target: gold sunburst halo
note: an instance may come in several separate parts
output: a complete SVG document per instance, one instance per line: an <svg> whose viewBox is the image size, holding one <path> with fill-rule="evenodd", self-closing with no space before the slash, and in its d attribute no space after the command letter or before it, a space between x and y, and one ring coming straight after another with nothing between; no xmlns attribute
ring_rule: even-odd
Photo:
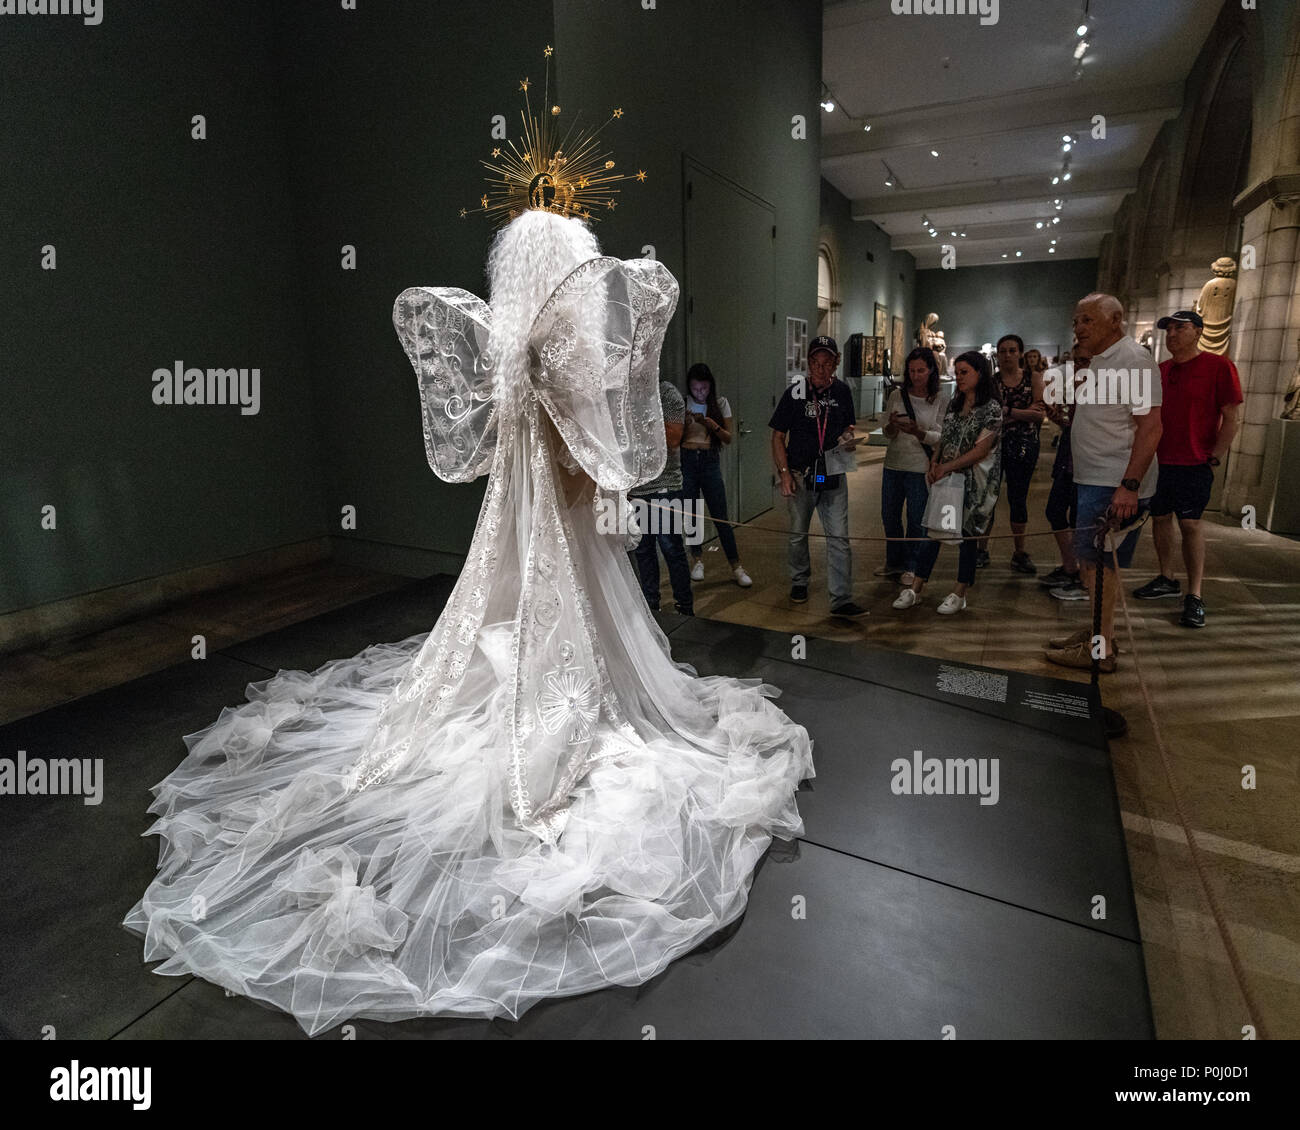
<svg viewBox="0 0 1300 1130"><path fill-rule="evenodd" d="M523 136L492 149L492 160L479 162L489 171L487 192L481 199L478 209L498 223L506 223L526 210L541 210L591 221L594 209L616 209L617 184L633 177L615 171L615 162L599 138L605 127L624 117L623 107L615 108L608 119L594 130L582 127L578 116L564 130L560 130L561 106L550 103L549 72L553 49L548 45L544 51L546 74L540 112L534 112L529 96L530 80L525 76L518 85L525 98L521 115ZM647 177L643 169L634 176L642 184Z"/></svg>

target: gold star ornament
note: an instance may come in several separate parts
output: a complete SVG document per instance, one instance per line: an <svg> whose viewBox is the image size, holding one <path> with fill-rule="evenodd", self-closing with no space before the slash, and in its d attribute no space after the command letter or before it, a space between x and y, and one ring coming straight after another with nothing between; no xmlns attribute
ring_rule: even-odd
<svg viewBox="0 0 1300 1130"><path fill-rule="evenodd" d="M581 114L562 129L558 123L562 107L549 101L550 62L554 49L548 44L542 52L546 61L546 81L538 112L533 110L529 99L530 79L525 76L518 85L524 97L522 136L492 150L492 161L479 162L488 170L488 192L481 197L479 210L503 224L527 210L540 210L590 221L594 210L617 208L617 184L632 177L615 171L615 163L600 137L604 129L625 115L622 106L613 110L607 121L595 128L581 126ZM644 169L634 175L639 183L647 180Z"/></svg>

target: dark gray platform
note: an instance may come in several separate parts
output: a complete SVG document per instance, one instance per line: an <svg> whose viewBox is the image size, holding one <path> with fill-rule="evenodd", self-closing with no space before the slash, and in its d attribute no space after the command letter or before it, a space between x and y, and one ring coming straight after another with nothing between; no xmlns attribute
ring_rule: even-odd
<svg viewBox="0 0 1300 1130"><path fill-rule="evenodd" d="M999 692L998 672L984 684L950 670L940 690L938 660L810 639L806 659L791 660L789 637L746 627L662 616L676 658L707 672L758 678L782 687L781 707L813 734L817 777L799 795L807 836L795 845L776 844L756 875L749 909L740 923L648 984L544 1003L515 1023L475 1021L356 1022L357 1038L518 1038L855 1037L939 1039L946 1024L961 1038L1150 1038L1153 1033L1121 827L1104 740L1097 721L1025 706L1027 696L1085 695L1079 684L1007 674L1003 701L970 696ZM51 1024L59 1038L298 1038L303 1034L290 1018L191 978L158 978L140 960L141 944L118 924L155 872L157 841L139 838L148 826L148 792L185 754L181 736L210 725L223 706L242 702L244 686L284 668L305 668L431 629L451 587L447 578L433 578L1 728L0 757L103 757L107 771L104 803L91 807L71 797L2 797L0 842L5 898L0 920L0 1035L36 1039ZM1000 765L998 804L983 806L975 796L895 796L889 762L916 749L935 757L997 757ZM1091 918L1095 895L1106 898L1106 919Z"/></svg>

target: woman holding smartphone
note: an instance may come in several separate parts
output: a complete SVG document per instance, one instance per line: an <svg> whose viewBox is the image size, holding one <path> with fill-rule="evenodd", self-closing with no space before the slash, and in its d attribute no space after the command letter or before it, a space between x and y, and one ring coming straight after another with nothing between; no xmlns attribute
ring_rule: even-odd
<svg viewBox="0 0 1300 1130"><path fill-rule="evenodd" d="M938 614L951 615L966 609L965 595L976 576L977 537L988 532L1001 481L999 445L1004 409L994 390L991 369L986 358L978 350L961 353L954 365L957 390L943 419L941 435L925 478L931 486L955 473L964 477L958 581L952 593L938 606ZM893 607L902 611L918 603L938 557L941 542L933 540L923 544L916 558L915 578L911 586L903 589Z"/></svg>
<svg viewBox="0 0 1300 1130"><path fill-rule="evenodd" d="M683 501L692 508L702 492L710 517L715 520L720 543L727 557L734 581L741 587L750 587L753 582L741 563L732 526L727 523L727 502L720 461L721 449L730 444L734 434L731 410L727 400L717 395L715 378L706 364L696 363L687 373L687 405L686 423L681 445L681 458L683 478ZM704 571L701 545L689 546L692 557L691 580L703 581Z"/></svg>
<svg viewBox="0 0 1300 1130"><path fill-rule="evenodd" d="M882 432L890 442L885 456L882 479L882 517L886 538L924 538L923 516L928 497L927 473L949 403L949 394L940 391L940 374L936 355L928 347L918 347L909 354L904 365L905 382L891 392L886 404L887 420ZM875 576L898 577L903 587L913 584L915 557L925 546L924 541L887 541L885 564L876 570ZM907 511L906 536L903 523L904 505Z"/></svg>

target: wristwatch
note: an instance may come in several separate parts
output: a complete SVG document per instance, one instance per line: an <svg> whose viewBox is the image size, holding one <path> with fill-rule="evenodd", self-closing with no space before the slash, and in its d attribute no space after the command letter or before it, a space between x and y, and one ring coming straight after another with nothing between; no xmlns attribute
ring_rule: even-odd
<svg viewBox="0 0 1300 1130"><path fill-rule="evenodd" d="M1217 467L1221 465L1221 461L1217 456L1211 455L1206 462L1212 467Z"/></svg>
<svg viewBox="0 0 1300 1130"><path fill-rule="evenodd" d="M1136 478L1126 478L1121 481L1121 487L1132 492L1137 493L1141 485L1141 481Z"/></svg>

